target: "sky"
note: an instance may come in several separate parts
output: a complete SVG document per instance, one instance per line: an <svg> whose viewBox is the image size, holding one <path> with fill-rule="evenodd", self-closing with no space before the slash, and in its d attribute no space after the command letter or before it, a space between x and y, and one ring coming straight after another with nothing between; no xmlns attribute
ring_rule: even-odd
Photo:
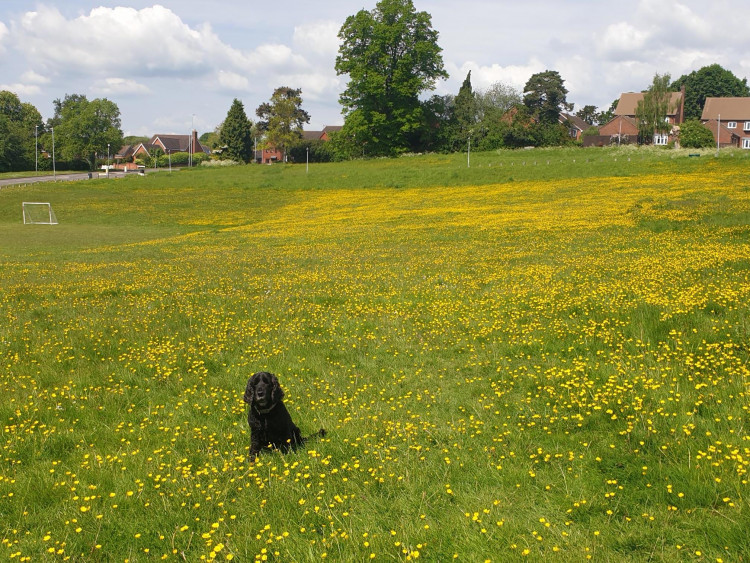
<svg viewBox="0 0 750 563"><path fill-rule="evenodd" d="M49 0L0 0L0 90L10 90L39 110L45 120L53 115L53 101L71 93L110 99L120 107L124 135L188 133L193 126L201 133L214 130L224 119L235 97L243 102L248 117L254 120L256 107L269 100L276 87L302 88L303 107L311 116L309 131L344 123L338 99L348 79L336 74L335 61L339 44L337 33L348 16L374 8L377 0L343 0L266 2L189 0ZM430 13L449 79L437 82L433 94L456 94L469 70L473 89L481 91L500 81L521 91L532 74L552 69L560 73L576 110L588 104L605 109L623 92L645 90L656 74L669 73L673 79L716 62L740 78L750 77L750 2L746 0L471 0L413 0L417 10Z"/></svg>

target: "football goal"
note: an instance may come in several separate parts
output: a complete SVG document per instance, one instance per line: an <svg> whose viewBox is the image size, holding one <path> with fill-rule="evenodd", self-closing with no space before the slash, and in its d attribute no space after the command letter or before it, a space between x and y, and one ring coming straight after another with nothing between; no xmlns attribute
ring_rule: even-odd
<svg viewBox="0 0 750 563"><path fill-rule="evenodd" d="M23 218L24 224L47 224L51 225L58 224L55 214L51 207L50 203L36 202L22 202L23 212Z"/></svg>

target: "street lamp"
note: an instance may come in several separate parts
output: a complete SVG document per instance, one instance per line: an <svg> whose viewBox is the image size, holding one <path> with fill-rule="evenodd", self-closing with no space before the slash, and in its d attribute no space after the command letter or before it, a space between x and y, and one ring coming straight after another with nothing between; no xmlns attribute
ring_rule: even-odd
<svg viewBox="0 0 750 563"><path fill-rule="evenodd" d="M54 129L52 126L51 130L52 136L52 150L53 172L53 178L55 182L56 180L56 175L55 154L55 148L54 133Z"/></svg>
<svg viewBox="0 0 750 563"><path fill-rule="evenodd" d="M309 173L309 147L306 147L306 173Z"/></svg>
<svg viewBox="0 0 750 563"><path fill-rule="evenodd" d="M35 125L35 170L38 174L38 125Z"/></svg>
<svg viewBox="0 0 750 563"><path fill-rule="evenodd" d="M109 178L110 174L110 143L107 144L108 149L107 168L107 178Z"/></svg>

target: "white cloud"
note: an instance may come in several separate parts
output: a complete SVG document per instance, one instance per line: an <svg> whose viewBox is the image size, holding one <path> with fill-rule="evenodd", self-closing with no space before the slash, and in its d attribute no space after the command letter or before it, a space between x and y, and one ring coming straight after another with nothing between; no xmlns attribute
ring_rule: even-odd
<svg viewBox="0 0 750 563"><path fill-rule="evenodd" d="M217 81L221 89L231 91L247 91L249 88L249 82L246 77L233 72L220 70L217 76Z"/></svg>
<svg viewBox="0 0 750 563"><path fill-rule="evenodd" d="M3 44L6 38L9 34L8 28L7 27L4 23L0 21L0 53L4 53L5 50Z"/></svg>
<svg viewBox="0 0 750 563"><path fill-rule="evenodd" d="M49 78L38 73L32 70L28 70L21 75L21 80L26 83L38 84L40 85L47 84L51 81Z"/></svg>
<svg viewBox="0 0 750 563"><path fill-rule="evenodd" d="M135 81L136 80L114 77L109 77L94 83L92 89L96 94L111 95L137 95L148 94L152 91L148 87Z"/></svg>
<svg viewBox="0 0 750 563"><path fill-rule="evenodd" d="M322 22L307 23L294 28L293 43L296 49L305 54L323 57L327 57L334 60L338 52L340 41L339 43L338 33L341 27L340 23L330 21Z"/></svg>
<svg viewBox="0 0 750 563"><path fill-rule="evenodd" d="M452 78L452 81L460 85L470 70L473 90L483 90L498 82L510 85L521 90L532 75L545 70L545 66L538 58L533 57L526 65L511 65L503 66L498 64L486 65L480 65L472 61L467 62L458 67L450 63L446 63L446 69Z"/></svg>
<svg viewBox="0 0 750 563"><path fill-rule="evenodd" d="M599 46L600 54L606 58L612 60L625 60L639 56L641 50L643 49L650 37L650 33L628 22L619 22L607 26L596 42Z"/></svg>
<svg viewBox="0 0 750 563"><path fill-rule="evenodd" d="M12 84L0 84L0 91L9 91L14 93L21 98L25 96L32 96L37 95L42 91L38 85L33 85L18 83L14 83Z"/></svg>
<svg viewBox="0 0 750 563"><path fill-rule="evenodd" d="M195 75L208 74L215 65L246 65L247 61L241 52L222 42L207 24L197 29L191 28L169 9L157 5L139 10L125 7L108 8L102 7L94 9L87 15L68 20L55 8L41 5L37 11L27 12L14 27L15 41L24 46L23 52L37 68L77 73L106 71L114 67L125 68L134 75Z"/></svg>

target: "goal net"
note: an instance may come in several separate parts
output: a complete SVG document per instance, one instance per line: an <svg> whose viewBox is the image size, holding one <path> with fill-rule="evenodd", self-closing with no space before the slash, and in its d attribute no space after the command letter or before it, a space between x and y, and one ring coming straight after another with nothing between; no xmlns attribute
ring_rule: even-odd
<svg viewBox="0 0 750 563"><path fill-rule="evenodd" d="M51 225L58 224L55 214L51 207L50 203L36 202L22 202L23 212L23 218L24 224L49 224Z"/></svg>

